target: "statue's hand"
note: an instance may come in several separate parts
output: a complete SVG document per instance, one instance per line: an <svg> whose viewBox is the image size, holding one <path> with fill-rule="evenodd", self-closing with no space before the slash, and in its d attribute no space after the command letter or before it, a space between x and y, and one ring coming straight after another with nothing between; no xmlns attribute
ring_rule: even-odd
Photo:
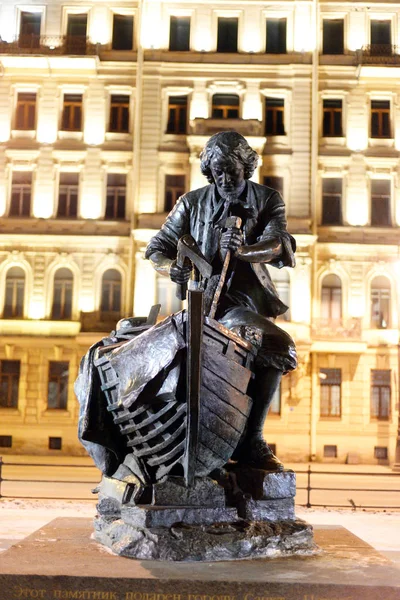
<svg viewBox="0 0 400 600"><path fill-rule="evenodd" d="M243 233L239 228L233 227L228 229L221 235L220 242L220 256L224 262L228 249L233 255L242 246L243 242Z"/></svg>
<svg viewBox="0 0 400 600"><path fill-rule="evenodd" d="M191 273L192 269L191 265L187 266L179 267L175 259L170 266L169 274L170 278L174 283L181 284L187 283L190 278Z"/></svg>

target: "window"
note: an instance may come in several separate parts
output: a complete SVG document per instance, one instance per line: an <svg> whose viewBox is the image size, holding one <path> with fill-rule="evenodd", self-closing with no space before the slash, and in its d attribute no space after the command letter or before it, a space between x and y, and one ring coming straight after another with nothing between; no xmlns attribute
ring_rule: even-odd
<svg viewBox="0 0 400 600"><path fill-rule="evenodd" d="M370 30L371 36L371 46L370 51L372 55L390 55L392 52L391 20L371 20Z"/></svg>
<svg viewBox="0 0 400 600"><path fill-rule="evenodd" d="M132 15L128 15L114 14L113 19L112 48L112 49L117 50L123 50L128 51L133 49L133 35L134 19Z"/></svg>
<svg viewBox="0 0 400 600"><path fill-rule="evenodd" d="M373 328L384 329L389 327L390 323L390 295L391 293L389 281L383 276L379 276L374 278L371 284L371 327Z"/></svg>
<svg viewBox="0 0 400 600"><path fill-rule="evenodd" d="M61 173L60 175L59 188L58 203L57 218L77 218L79 183L79 173Z"/></svg>
<svg viewBox="0 0 400 600"><path fill-rule="evenodd" d="M212 98L212 118L217 119L235 119L239 118L239 96L234 94L214 94Z"/></svg>
<svg viewBox="0 0 400 600"><path fill-rule="evenodd" d="M15 129L20 130L35 130L36 102L36 93L18 93L17 98L17 102L15 120Z"/></svg>
<svg viewBox="0 0 400 600"><path fill-rule="evenodd" d="M24 308L25 282L25 273L21 267L12 267L7 271L5 285L5 297L3 314L3 318L7 319L12 318L23 318Z"/></svg>
<svg viewBox="0 0 400 600"><path fill-rule="evenodd" d="M82 131L82 94L64 94L63 104L62 121L61 129L64 131Z"/></svg>
<svg viewBox="0 0 400 600"><path fill-rule="evenodd" d="M342 179L334 178L324 178L322 185L322 225L342 225Z"/></svg>
<svg viewBox="0 0 400 600"><path fill-rule="evenodd" d="M286 18L275 18L271 19L266 19L266 53L282 54L287 52L286 41L287 22Z"/></svg>
<svg viewBox="0 0 400 600"><path fill-rule="evenodd" d="M320 417L341 417L341 369L320 369Z"/></svg>
<svg viewBox="0 0 400 600"><path fill-rule="evenodd" d="M334 274L330 274L323 278L321 293L321 318L329 323L341 320L342 314L342 286L340 278Z"/></svg>
<svg viewBox="0 0 400 600"><path fill-rule="evenodd" d="M12 446L12 436L6 435L0 435L0 447L5 448L11 448Z"/></svg>
<svg viewBox="0 0 400 600"><path fill-rule="evenodd" d="M0 408L18 408L18 396L20 372L20 361L6 360L2 360L0 363Z"/></svg>
<svg viewBox="0 0 400 600"><path fill-rule="evenodd" d="M268 270L279 297L284 304L289 307L290 303L290 277L288 271L285 269L278 269L274 267L270 267ZM279 315L278 318L279 320L290 321L290 308L283 315Z"/></svg>
<svg viewBox="0 0 400 600"><path fill-rule="evenodd" d="M67 410L68 389L69 367L69 363L60 361L49 361L48 383L47 409L60 409Z"/></svg>
<svg viewBox="0 0 400 600"><path fill-rule="evenodd" d="M161 315L167 315L178 312L182 309L182 302L176 297L177 285L174 283L167 277L157 274L156 277L156 303L161 304Z"/></svg>
<svg viewBox="0 0 400 600"><path fill-rule="evenodd" d="M49 437L49 441L48 448L52 450L61 450L62 448L62 438L60 437Z"/></svg>
<svg viewBox="0 0 400 600"><path fill-rule="evenodd" d="M265 100L265 135L271 135L276 136L285 135L284 124L284 100L277 98L271 98L267 97Z"/></svg>
<svg viewBox="0 0 400 600"><path fill-rule="evenodd" d="M263 180L263 184L266 186L271 188L277 191L283 196L283 185L284 181L283 177L273 176L264 176Z"/></svg>
<svg viewBox="0 0 400 600"><path fill-rule="evenodd" d="M391 138L390 115L390 101L372 100L371 103L371 138Z"/></svg>
<svg viewBox="0 0 400 600"><path fill-rule="evenodd" d="M323 19L323 54L327 54L340 55L344 53L344 19Z"/></svg>
<svg viewBox="0 0 400 600"><path fill-rule="evenodd" d="M72 313L73 276L72 273L68 268L61 268L56 271L54 278L54 290L53 294L52 317L53 320L71 319Z"/></svg>
<svg viewBox="0 0 400 600"><path fill-rule="evenodd" d="M125 95L112 95L110 105L110 111L109 132L129 133L129 96Z"/></svg>
<svg viewBox="0 0 400 600"><path fill-rule="evenodd" d="M279 384L273 395L273 396L269 409L268 413L271 415L280 415L281 413L281 384Z"/></svg>
<svg viewBox="0 0 400 600"><path fill-rule="evenodd" d="M383 370L371 369L371 418L376 419L388 420L390 415L391 387L391 370Z"/></svg>
<svg viewBox="0 0 400 600"><path fill-rule="evenodd" d="M170 28L169 51L188 51L190 48L190 17L182 17L170 16Z"/></svg>
<svg viewBox="0 0 400 600"><path fill-rule="evenodd" d="M217 52L238 52L238 18L232 18L218 17L217 44Z"/></svg>
<svg viewBox="0 0 400 600"><path fill-rule="evenodd" d="M101 312L113 312L120 313L121 309L121 291L122 283L121 274L115 269L108 269L103 275L102 279L101 296Z"/></svg>
<svg viewBox="0 0 400 600"><path fill-rule="evenodd" d="M335 445L324 445L323 454L324 458L337 458L337 446Z"/></svg>
<svg viewBox="0 0 400 600"><path fill-rule="evenodd" d="M185 134L187 129L187 96L170 96L169 99L168 110L168 114L167 133Z"/></svg>
<svg viewBox="0 0 400 600"><path fill-rule="evenodd" d="M86 54L87 19L87 14L68 14L67 19L66 52L69 54Z"/></svg>
<svg viewBox="0 0 400 600"><path fill-rule="evenodd" d="M105 219L117 220L121 219L121 220L125 219L126 205L126 174L114 174L109 173L107 177L106 204Z"/></svg>
<svg viewBox="0 0 400 600"><path fill-rule="evenodd" d="M386 179L382 180L374 180L371 181L371 226L386 227L391 226L391 181Z"/></svg>
<svg viewBox="0 0 400 600"><path fill-rule="evenodd" d="M185 193L185 175L168 175L168 173L165 177L165 189L164 208L164 212L170 212L176 203L179 197Z"/></svg>
<svg viewBox="0 0 400 600"><path fill-rule="evenodd" d="M388 448L386 447L374 447L374 458L383 460L387 460L388 458Z"/></svg>
<svg viewBox="0 0 400 600"><path fill-rule="evenodd" d="M12 173L12 179L11 200L9 214L11 216L26 217L30 217L30 211L32 187L32 172L18 171Z"/></svg>
<svg viewBox="0 0 400 600"><path fill-rule="evenodd" d="M25 12L21 12L20 23L20 33L18 42L19 48L36 48L40 46L40 40L41 20L42 16L41 13Z"/></svg>
<svg viewBox="0 0 400 600"><path fill-rule="evenodd" d="M323 99L323 137L340 137L343 135L342 130L342 100L336 99Z"/></svg>

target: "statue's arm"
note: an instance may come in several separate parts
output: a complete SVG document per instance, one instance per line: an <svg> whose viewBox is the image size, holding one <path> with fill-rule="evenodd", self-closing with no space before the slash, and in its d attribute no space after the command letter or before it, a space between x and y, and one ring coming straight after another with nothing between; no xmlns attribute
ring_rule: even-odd
<svg viewBox="0 0 400 600"><path fill-rule="evenodd" d="M237 251L236 256L242 261L256 263L269 263L280 268L283 266L294 266L294 253L296 246L294 238L287 231L287 223L285 213L285 206L282 198L278 192L273 192L267 200L266 207L260 214L260 218L264 225L263 233L255 244L242 246Z"/></svg>
<svg viewBox="0 0 400 600"><path fill-rule="evenodd" d="M145 258L149 260L155 270L161 275L170 277L175 283L184 283L190 278L191 267L177 267L176 261L178 240L184 235L190 232L190 207L187 199L184 195L178 201L158 233L151 239L146 249Z"/></svg>

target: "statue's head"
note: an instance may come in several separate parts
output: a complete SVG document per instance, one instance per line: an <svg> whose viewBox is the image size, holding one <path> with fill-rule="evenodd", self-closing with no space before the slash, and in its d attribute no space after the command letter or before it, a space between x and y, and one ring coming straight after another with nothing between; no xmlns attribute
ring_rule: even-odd
<svg viewBox="0 0 400 600"><path fill-rule="evenodd" d="M200 167L202 173L210 183L217 183L215 175L215 167L233 172L238 169L243 170L243 179L248 179L253 175L258 163L258 155L249 145L245 138L239 133L231 131L221 132L214 135L209 139L200 155L201 162Z"/></svg>

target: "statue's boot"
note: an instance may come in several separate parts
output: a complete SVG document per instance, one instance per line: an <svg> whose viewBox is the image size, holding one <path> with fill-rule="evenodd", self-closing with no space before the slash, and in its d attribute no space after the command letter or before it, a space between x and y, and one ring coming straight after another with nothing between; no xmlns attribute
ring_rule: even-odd
<svg viewBox="0 0 400 600"><path fill-rule="evenodd" d="M271 471L282 471L285 467L274 454L263 437L263 428L266 417L275 392L279 385L282 375L281 371L272 367L268 367L263 369L256 373L256 388L254 402L248 421L246 437L241 445L234 454L232 458L240 463L256 468Z"/></svg>

